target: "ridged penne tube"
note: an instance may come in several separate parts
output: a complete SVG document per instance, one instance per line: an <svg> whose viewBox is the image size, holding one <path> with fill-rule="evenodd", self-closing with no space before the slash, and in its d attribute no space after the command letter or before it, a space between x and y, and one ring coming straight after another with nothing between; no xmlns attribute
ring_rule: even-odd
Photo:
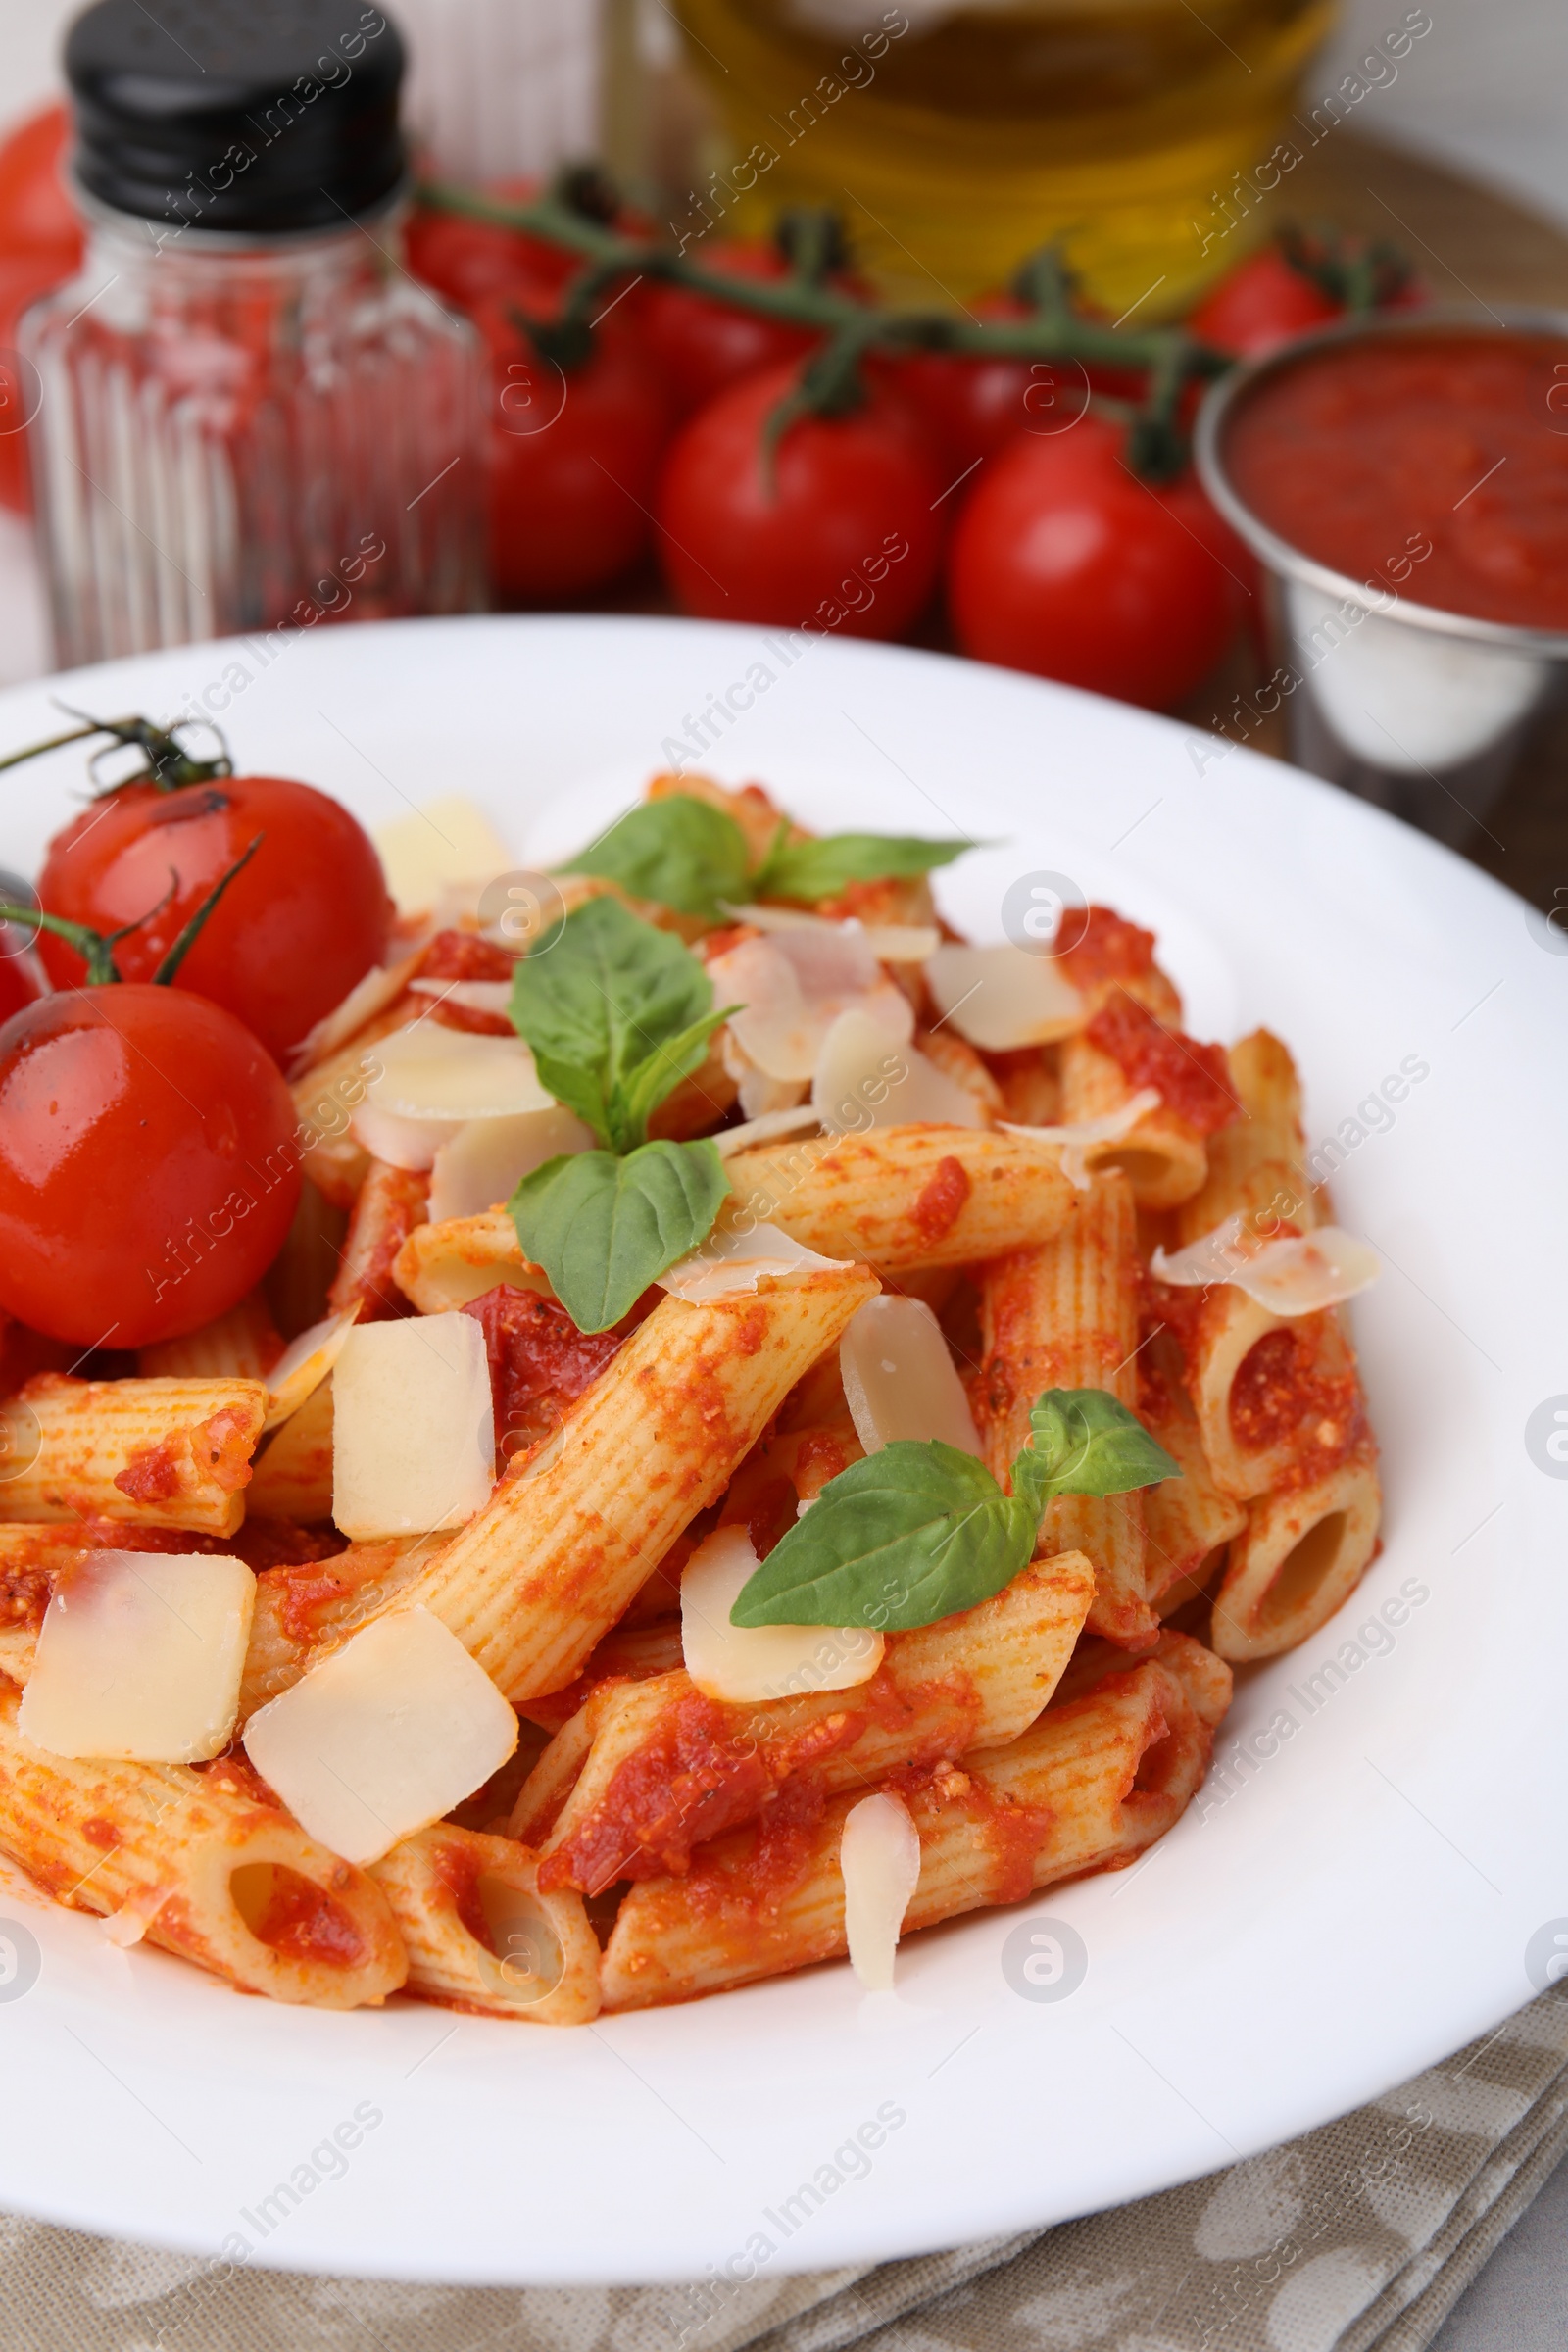
<svg viewBox="0 0 1568 2352"><path fill-rule="evenodd" d="M776 1224L807 1246L830 1256L862 1258L882 1270L963 1263L1047 1240L1059 1229L1070 1210L1074 1194L1054 1155L1018 1138L977 1129L909 1125L836 1139L821 1139L738 1152L726 1163L731 1189L757 1218Z"/></svg>
<svg viewBox="0 0 1568 2352"><path fill-rule="evenodd" d="M918 1032L916 1046L937 1068L971 1095L981 1112L987 1128L995 1118L1005 1115L1004 1091L976 1049L950 1028Z"/></svg>
<svg viewBox="0 0 1568 2352"><path fill-rule="evenodd" d="M290 1519L307 1524L330 1520L332 1507L334 1413L332 1380L329 1373L299 1407L265 1443L255 1462L246 1497L247 1510L255 1517Z"/></svg>
<svg viewBox="0 0 1568 2352"><path fill-rule="evenodd" d="M921 1787L900 1786L921 1840L921 1874L903 1922L906 1934L969 1910L1015 1901L1061 1879L1128 1863L1172 1826L1201 1782L1212 1745L1216 1664L1181 1636L1165 1635L1155 1657L1124 1664L1082 1696L1051 1707L1010 1745L936 1767ZM864 1791L853 1789L830 1800L816 1822L760 1820L701 1848L689 1873L635 1884L621 1905L602 1965L603 2005L612 2012L687 1999L845 1953L844 1891L839 1856L844 1817Z"/></svg>
<svg viewBox="0 0 1568 2352"><path fill-rule="evenodd" d="M401 1248L392 1267L394 1281L421 1313L438 1313L462 1306L503 1283L554 1297L548 1278L522 1252L512 1218L502 1207L478 1215L416 1227Z"/></svg>
<svg viewBox="0 0 1568 2352"><path fill-rule="evenodd" d="M368 1872L388 1901L408 1954L407 1991L422 1999L468 2012L557 2027L587 2023L600 2012L599 1944L579 1895L565 1889L540 1893L534 1855L514 1840L439 1823L397 1845Z"/></svg>
<svg viewBox="0 0 1568 2352"><path fill-rule="evenodd" d="M426 1535L353 1545L320 1561L265 1570L257 1576L254 1611L241 1683L239 1714L241 1720L299 1681L314 1653L342 1641L391 1606L453 1539L445 1535Z"/></svg>
<svg viewBox="0 0 1568 2352"><path fill-rule="evenodd" d="M0 1691L0 1849L62 1904L109 1917L115 1941L147 1940L247 1989L288 2002L340 2009L378 2003L402 1984L408 1970L404 1949L385 1898L369 1879L310 1838L281 1808L258 1801L214 1768L63 1759L34 1748L17 1730L18 1695Z"/></svg>
<svg viewBox="0 0 1568 2352"><path fill-rule="evenodd" d="M805 1771L822 1790L861 1787L903 1767L918 1767L1014 1740L1047 1704L1084 1625L1095 1582L1088 1559L1071 1554L1034 1563L990 1601L927 1627L889 1635L879 1672L862 1686L742 1703L714 1701L699 1691L683 1669L645 1683L603 1685L543 1756L520 1794L508 1831L539 1847L542 1882L596 1893L616 1880L683 1869L698 1843L754 1817L785 1781ZM832 1629L822 1629L828 1661L836 1656Z"/></svg>
<svg viewBox="0 0 1568 2352"><path fill-rule="evenodd" d="M978 1389L987 1464L1001 1483L1009 1484L1012 1463L1030 1438L1030 1409L1048 1389L1103 1388L1130 1408L1138 1397L1139 1280L1136 1213L1130 1180L1118 1170L1097 1177L1087 1193L1075 1194L1069 1216L1054 1239L997 1259L981 1270L981 1321L986 1359ZM1040 1553L1080 1549L1094 1562L1097 1582L1088 1628L1132 1647L1147 1644L1157 1637L1158 1621L1148 1604L1142 1496L1136 1492L1105 1497L1063 1495L1048 1506L1039 1537Z"/></svg>
<svg viewBox="0 0 1568 2352"><path fill-rule="evenodd" d="M407 1312L407 1301L392 1272L399 1252L412 1232L425 1221L429 1192L429 1176L371 1158L352 1211L341 1260L328 1292L329 1311L339 1315L357 1306L361 1323L394 1318Z"/></svg>
<svg viewBox="0 0 1568 2352"><path fill-rule="evenodd" d="M428 1608L456 1633L508 1697L517 1702L567 1685L690 1520L714 1501L790 1389L878 1287L865 1267L852 1266L760 1283L758 1291L694 1304L666 1295L536 1453L519 1457L485 1506L408 1591L405 1603Z"/></svg>
<svg viewBox="0 0 1568 2352"><path fill-rule="evenodd" d="M284 1343L276 1329L264 1293L255 1290L222 1316L189 1334L143 1348L137 1351L137 1371L141 1377L198 1377L237 1376L263 1381L283 1351Z"/></svg>
<svg viewBox="0 0 1568 2352"><path fill-rule="evenodd" d="M1187 1383L1213 1481L1222 1494L1245 1502L1310 1469L1315 1457L1324 1466L1348 1452L1364 1418L1354 1358L1338 1311L1286 1319L1268 1313L1234 1286L1222 1285L1202 1296L1183 1318L1182 1345L1187 1366Z"/></svg>
<svg viewBox="0 0 1568 2352"><path fill-rule="evenodd" d="M1186 1597L1211 1581L1223 1565L1224 1547L1244 1530L1248 1519L1244 1505L1221 1494L1214 1484L1196 1418L1182 1399L1160 1391L1143 1393L1140 1410L1147 1429L1181 1466L1182 1476L1162 1481L1143 1492L1147 1555L1146 1584L1149 1600L1165 1616Z"/></svg>
<svg viewBox="0 0 1568 2352"><path fill-rule="evenodd" d="M1234 1215L1288 1221L1304 1230L1319 1221L1305 1168L1298 1078L1289 1051L1277 1037L1260 1028L1229 1049L1228 1061L1233 1084L1243 1105L1243 1116L1207 1138L1207 1175L1202 1189L1183 1203L1176 1222L1178 1242L1183 1245L1201 1238Z"/></svg>
<svg viewBox="0 0 1568 2352"><path fill-rule="evenodd" d="M238 1377L131 1379L92 1382L40 1373L1 1409L12 1428L18 1456L37 1446L29 1466L0 1487L0 1520L66 1523L97 1516L131 1524L232 1536L243 1520L250 1460L266 1415L266 1384Z"/></svg>
<svg viewBox="0 0 1568 2352"><path fill-rule="evenodd" d="M1352 1592L1373 1556L1381 1514L1381 1491L1374 1461L1362 1455L1345 1462L1319 1481L1265 1496L1250 1505L1245 1530L1231 1545L1227 1570L1214 1598L1211 1641L1217 1654L1240 1664L1271 1656L1298 1645L1331 1618Z"/></svg>
<svg viewBox="0 0 1568 2352"><path fill-rule="evenodd" d="M1182 1118L1162 1103L1145 1114L1123 1136L1082 1146L1082 1159L1091 1171L1120 1170L1128 1177L1137 1205L1149 1209L1166 1209L1190 1199L1202 1188L1207 1168L1205 1141ZM1115 1059L1080 1035L1063 1040L1060 1047L1061 1124L1075 1124L1100 1119L1122 1109L1136 1092Z"/></svg>

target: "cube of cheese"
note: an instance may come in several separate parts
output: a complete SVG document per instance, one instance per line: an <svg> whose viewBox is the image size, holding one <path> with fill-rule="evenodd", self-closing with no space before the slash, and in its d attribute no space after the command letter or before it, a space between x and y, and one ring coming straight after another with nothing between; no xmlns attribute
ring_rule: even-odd
<svg viewBox="0 0 1568 2352"><path fill-rule="evenodd" d="M33 1745L63 1757L191 1764L220 1754L232 1735L255 1597L255 1577L243 1561L227 1556L101 1551L87 1554L57 1586L43 1619L34 1665L19 1709L19 1729Z"/></svg>
<svg viewBox="0 0 1568 2352"><path fill-rule="evenodd" d="M350 1863L367 1865L471 1794L509 1758L517 1740L517 1720L511 1706L454 1634L431 1612L417 1606L374 1621L309 1672L292 1689L252 1715L243 1737L247 1756L310 1835Z"/></svg>
<svg viewBox="0 0 1568 2352"><path fill-rule="evenodd" d="M473 1318L456 1312L357 1326L347 1336L334 1367L333 1516L340 1531L356 1541L460 1527L488 1501L495 1476L494 1428L490 1380L483 1334Z"/></svg>

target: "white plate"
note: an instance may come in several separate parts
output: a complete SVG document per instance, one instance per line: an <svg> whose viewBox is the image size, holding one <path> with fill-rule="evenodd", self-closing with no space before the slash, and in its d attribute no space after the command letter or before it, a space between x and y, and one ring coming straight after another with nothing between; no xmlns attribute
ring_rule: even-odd
<svg viewBox="0 0 1568 2352"><path fill-rule="evenodd" d="M264 666L251 648L205 645L76 675L59 690L75 707L169 716L215 684L241 763L307 776L375 822L454 789L476 797L524 860L565 851L639 787L717 696L752 705L724 724L707 763L725 781L760 777L808 821L1005 839L941 882L956 919L998 937L1001 892L1022 872L1061 869L1158 929L1200 1035L1276 1026L1305 1068L1310 1141L1332 1136L1406 1058L1428 1066L1384 1129L1352 1145L1337 1183L1341 1220L1372 1238L1388 1268L1355 1316L1387 1481L1387 1546L1339 1621L1241 1689L1206 1793L1142 1866L920 1936L904 1952L898 1996L863 1997L845 1966L569 2033L467 2019L409 2002L346 2018L244 2000L172 1958L112 1949L93 1921L3 1897L42 1949L41 1974L24 1998L0 1996L0 2204L111 2232L282 2266L432 2279L556 2282L769 2276L912 2252L1069 2217L1174 2183L1295 2134L1395 2085L1529 1999L1531 1937L1567 1914L1567 1474L1526 1425L1568 1385L1562 1212L1568 958L1520 903L1451 856L1327 786L1126 708L921 653L826 641L791 649L757 632L655 621L551 618L355 627L299 641ZM75 750L0 780L0 863L30 868L83 778ZM1023 1918L1067 1920L1088 1947L1087 1980L1056 2002L1014 1991L1001 1957ZM43 686L0 696L0 747L24 744L60 723ZM1333 1661L1381 1607L1414 1588L1401 1621ZM363 2132L344 2169L314 2153L358 2111ZM880 2115L881 2145L835 2160Z"/></svg>

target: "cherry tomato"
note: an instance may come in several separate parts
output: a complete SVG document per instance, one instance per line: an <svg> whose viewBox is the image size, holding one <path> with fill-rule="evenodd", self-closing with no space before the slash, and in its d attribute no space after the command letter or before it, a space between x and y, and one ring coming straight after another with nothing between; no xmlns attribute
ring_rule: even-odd
<svg viewBox="0 0 1568 2352"><path fill-rule="evenodd" d="M60 279L70 274L79 260L84 244L83 224L68 194L63 166L72 131L70 110L63 104L54 104L27 118L0 145L0 252L8 256L25 250L55 254L61 262Z"/></svg>
<svg viewBox="0 0 1568 2352"><path fill-rule="evenodd" d="M45 998L0 1026L0 1305L36 1331L79 1344L131 1348L195 1329L236 1304L259 1281L285 1239L300 1190L295 1110L276 1065L231 1014L184 989L128 984L76 990Z"/></svg>
<svg viewBox="0 0 1568 2352"><path fill-rule="evenodd" d="M405 255L411 270L459 309L471 312L487 296L525 280L559 286L581 266L580 258L566 248L511 229L452 213L416 205L405 228ZM513 178L495 183L483 191L503 201L526 201L540 192L537 180Z"/></svg>
<svg viewBox="0 0 1568 2352"><path fill-rule="evenodd" d="M875 384L859 407L840 416L802 416L787 428L768 461L763 436L771 414L798 383L794 365L763 372L721 395L686 425L670 452L660 488L661 561L683 610L701 616L837 629L850 636L895 637L919 614L931 592L940 553L942 473L915 414L885 385Z"/></svg>
<svg viewBox="0 0 1568 2352"><path fill-rule="evenodd" d="M639 295L639 316L649 346L665 376L682 416L691 413L747 376L804 355L821 340L816 332L727 306L673 282L655 282ZM739 277L765 281L787 277L790 266L772 243L749 240L721 240L700 249L703 266Z"/></svg>
<svg viewBox="0 0 1568 2352"><path fill-rule="evenodd" d="M1270 245L1242 263L1204 297L1186 321L1196 337L1239 358L1258 358L1341 315L1341 307L1314 280L1293 266L1276 245Z"/></svg>
<svg viewBox="0 0 1568 2352"><path fill-rule="evenodd" d="M0 923L0 1023L46 993L47 986L33 953L25 944L24 936L15 926Z"/></svg>
<svg viewBox="0 0 1568 2352"><path fill-rule="evenodd" d="M568 370L541 354L514 315L549 318L560 305L537 279L516 296L491 297L479 306L474 318L491 355L493 393L490 435L489 528L492 584L499 596L514 601L557 599L602 585L627 570L646 550L657 473L672 428L668 395L632 319L604 317L591 358Z"/></svg>
<svg viewBox="0 0 1568 2352"><path fill-rule="evenodd" d="M1153 708L1167 708L1199 684L1225 653L1246 604L1245 575L1230 534L1191 475L1158 487L1140 480L1124 463L1125 429L1092 415L1054 439L1020 436L983 472L956 524L949 564L950 608L958 642L967 654Z"/></svg>
<svg viewBox="0 0 1568 2352"><path fill-rule="evenodd" d="M149 781L129 784L95 801L53 839L36 888L45 910L108 933L151 916L115 948L117 965L126 982L148 980L214 886L259 834L263 843L222 898L177 972L177 985L227 1008L281 1061L385 953L392 913L377 854L367 833L340 804L310 786L276 777L221 777L164 790ZM58 988L79 986L85 967L73 947L45 932L39 938L44 967Z"/></svg>

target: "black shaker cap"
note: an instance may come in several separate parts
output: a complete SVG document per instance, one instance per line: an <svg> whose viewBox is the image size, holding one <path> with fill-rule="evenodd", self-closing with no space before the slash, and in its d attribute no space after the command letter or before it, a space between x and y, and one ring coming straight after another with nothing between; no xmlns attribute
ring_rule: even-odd
<svg viewBox="0 0 1568 2352"><path fill-rule="evenodd" d="M397 110L406 53L396 26L380 8L361 0L159 0L155 12L131 0L99 0L73 23L64 49L76 127L75 171L86 191L118 210L180 227L268 235L324 228L370 210L396 187L406 169Z"/></svg>

